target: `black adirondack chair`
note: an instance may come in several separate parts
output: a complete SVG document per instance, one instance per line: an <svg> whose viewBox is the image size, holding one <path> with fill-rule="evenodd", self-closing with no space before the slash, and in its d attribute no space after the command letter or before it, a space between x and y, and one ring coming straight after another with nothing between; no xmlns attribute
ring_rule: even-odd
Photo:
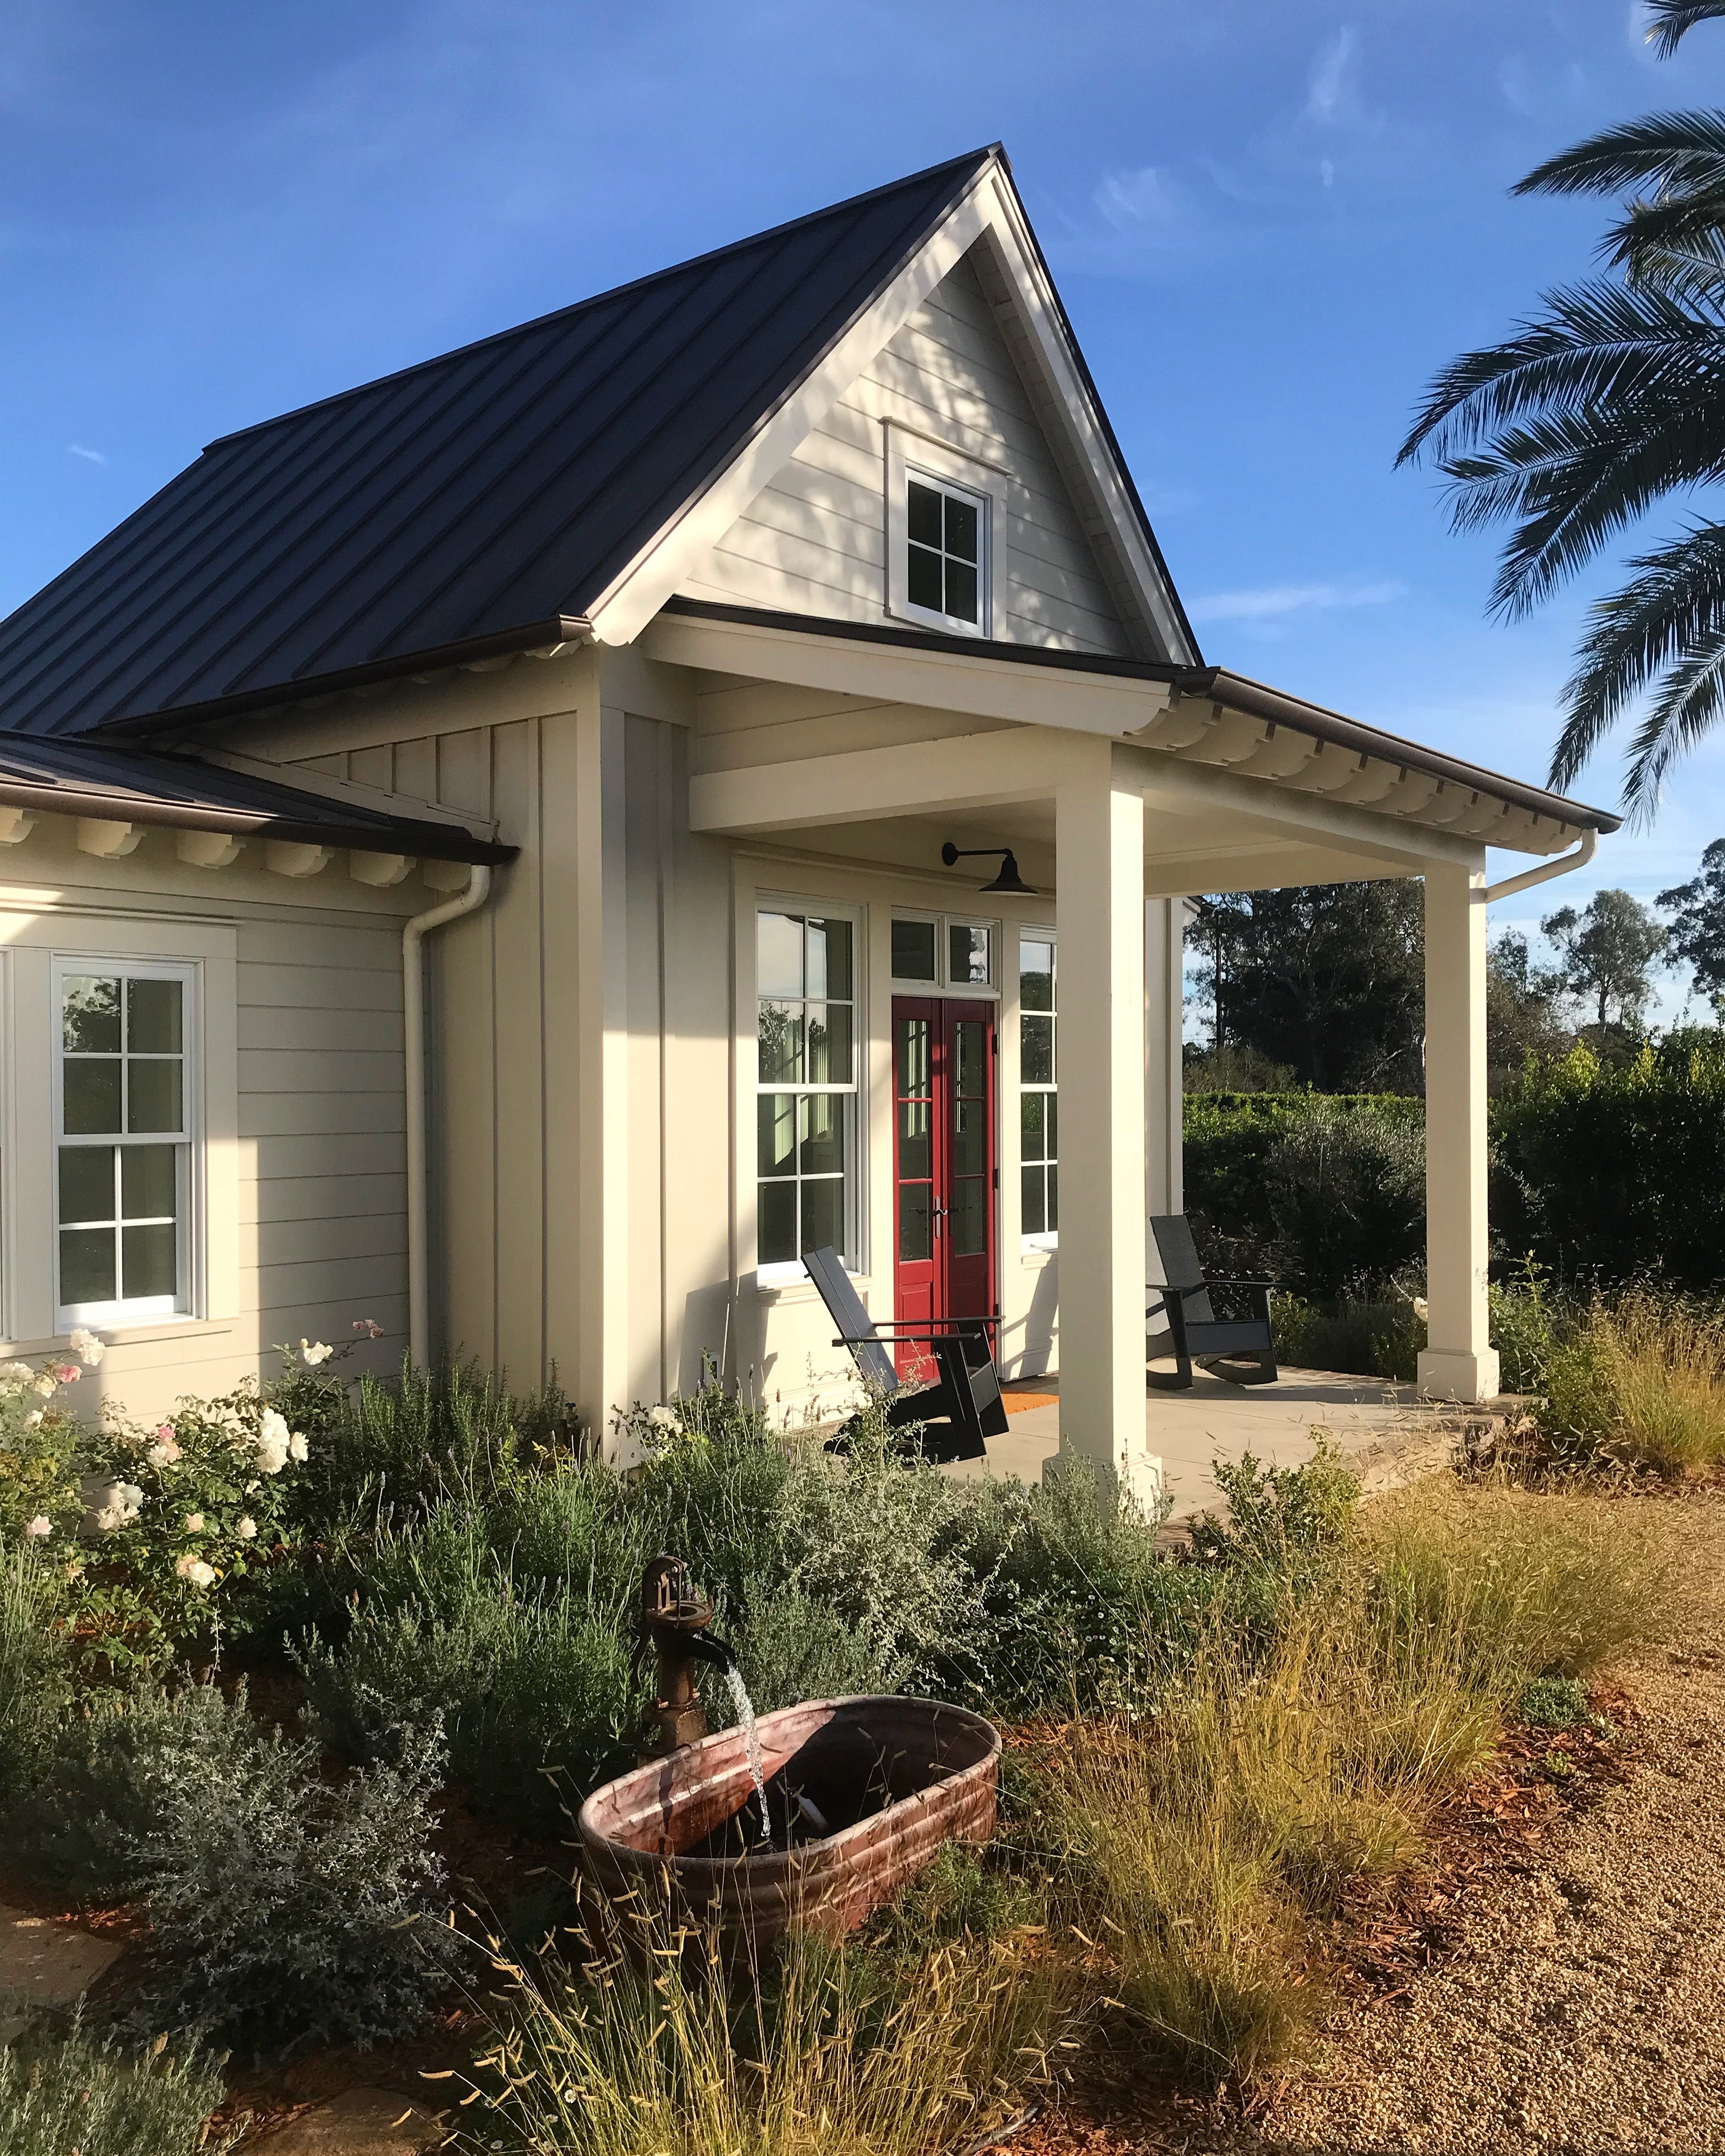
<svg viewBox="0 0 1725 2156"><path fill-rule="evenodd" d="M951 1461L984 1456L987 1437L1005 1435L1008 1426L990 1337L993 1318L962 1318L930 1326L878 1326L871 1321L835 1250L829 1247L803 1255L804 1266L840 1332L833 1344L847 1346L865 1382L885 1397L889 1423L896 1429L922 1425L921 1448L930 1459ZM920 1389L906 1386L895 1367L889 1342L901 1338L925 1342L938 1373L937 1382ZM837 1442L844 1442L850 1424L839 1431Z"/></svg>
<svg viewBox="0 0 1725 2156"><path fill-rule="evenodd" d="M1272 1383L1278 1376L1269 1301L1271 1282L1253 1279L1206 1279L1185 1215L1152 1216L1150 1224L1163 1277L1150 1285L1146 1329L1157 1317L1171 1339L1177 1373L1147 1372L1148 1384L1163 1389L1183 1389L1193 1385L1193 1363L1200 1363L1214 1375L1240 1385ZM1218 1319L1209 1298L1213 1286L1245 1296L1251 1314L1241 1319Z"/></svg>

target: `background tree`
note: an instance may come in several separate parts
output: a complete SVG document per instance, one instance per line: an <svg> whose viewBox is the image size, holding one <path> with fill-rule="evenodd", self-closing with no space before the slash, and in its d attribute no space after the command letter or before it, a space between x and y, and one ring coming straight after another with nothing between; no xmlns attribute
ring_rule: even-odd
<svg viewBox="0 0 1725 2156"><path fill-rule="evenodd" d="M1668 945L1672 955L1692 966L1697 988L1711 1000L1717 1016L1725 1022L1725 838L1712 842L1702 853L1699 875L1689 882L1659 894L1658 907L1672 914ZM1721 12L1725 13L1725 0L1718 0Z"/></svg>
<svg viewBox="0 0 1725 2156"><path fill-rule="evenodd" d="M1652 991L1651 973L1661 959L1668 941L1667 932L1647 908L1625 891L1607 888L1597 893L1583 912L1567 906L1541 921L1542 932L1559 948L1563 984L1569 993L1594 1007L1596 1026L1639 1029Z"/></svg>
<svg viewBox="0 0 1725 2156"><path fill-rule="evenodd" d="M1452 522L1458 531L1512 520L1491 598L1492 611L1513 619L1529 611L1657 499L1725 477L1725 111L1657 114L1601 132L1544 163L1519 182L1517 193L1627 195L1623 212L1601 242L1609 274L1550 292L1505 343L1461 356L1435 377L1398 462L1431 456L1449 482ZM1651 814L1671 760L1725 716L1725 523L1696 520L1668 544L1630 559L1631 579L1591 607L1550 768L1553 785L1570 784L1599 742L1645 695L1648 701L1631 742L1624 798L1634 812ZM1653 43L1666 56L1689 28L1725 11L1715 0L1650 0Z"/></svg>
<svg viewBox="0 0 1725 2156"><path fill-rule="evenodd" d="M1416 881L1391 879L1200 899L1194 936L1198 984L1214 1008L1212 1054L1241 1068L1281 1066L1296 1084L1337 1092L1420 1090L1424 994L1422 890Z"/></svg>
<svg viewBox="0 0 1725 2156"><path fill-rule="evenodd" d="M1563 1022L1560 1008L1566 986L1562 969L1536 965L1525 936L1507 930L1491 942L1487 957L1486 1000L1489 1088L1493 1094L1522 1072L1529 1057L1543 1058L1561 1054L1570 1045L1574 1036Z"/></svg>

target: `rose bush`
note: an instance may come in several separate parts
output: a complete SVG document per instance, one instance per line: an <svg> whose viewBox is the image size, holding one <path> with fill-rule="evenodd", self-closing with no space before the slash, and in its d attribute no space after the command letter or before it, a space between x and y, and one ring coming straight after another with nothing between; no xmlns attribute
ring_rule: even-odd
<svg viewBox="0 0 1725 2156"><path fill-rule="evenodd" d="M70 1336L73 1358L56 1356L39 1369L21 1360L0 1363L0 1540L46 1542L73 1532L89 1501L80 1486L89 1449L88 1434L65 1403L66 1389L80 1381L83 1368L100 1363L105 1351L100 1340L80 1328Z"/></svg>

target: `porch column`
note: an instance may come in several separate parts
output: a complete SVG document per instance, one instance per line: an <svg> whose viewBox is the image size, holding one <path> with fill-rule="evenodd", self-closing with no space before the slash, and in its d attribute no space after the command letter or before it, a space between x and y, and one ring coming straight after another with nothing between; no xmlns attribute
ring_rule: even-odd
<svg viewBox="0 0 1725 2156"><path fill-rule="evenodd" d="M1089 1460L1111 1485L1153 1507L1160 1497L1160 1466L1146 1455L1145 1296L1145 978L1142 781L1129 754L1101 742L1056 793L1056 863L1059 962L1060 1456Z"/></svg>
<svg viewBox="0 0 1725 2156"><path fill-rule="evenodd" d="M1486 999L1486 916L1484 869L1433 864L1425 875L1427 1260L1430 1346L1418 1358L1420 1388L1438 1396L1470 1402L1487 1398L1499 1390L1499 1358L1489 1344Z"/></svg>

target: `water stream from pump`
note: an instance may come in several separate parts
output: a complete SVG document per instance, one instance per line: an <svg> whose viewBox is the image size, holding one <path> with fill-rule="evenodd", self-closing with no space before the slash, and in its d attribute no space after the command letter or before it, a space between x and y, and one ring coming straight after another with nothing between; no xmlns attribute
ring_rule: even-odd
<svg viewBox="0 0 1725 2156"><path fill-rule="evenodd" d="M758 1738L755 1712L739 1671L733 1661L724 1671L725 1679L742 1734L752 1779L760 1804L762 1838L770 1843L773 1835L765 1789L764 1762Z"/></svg>

